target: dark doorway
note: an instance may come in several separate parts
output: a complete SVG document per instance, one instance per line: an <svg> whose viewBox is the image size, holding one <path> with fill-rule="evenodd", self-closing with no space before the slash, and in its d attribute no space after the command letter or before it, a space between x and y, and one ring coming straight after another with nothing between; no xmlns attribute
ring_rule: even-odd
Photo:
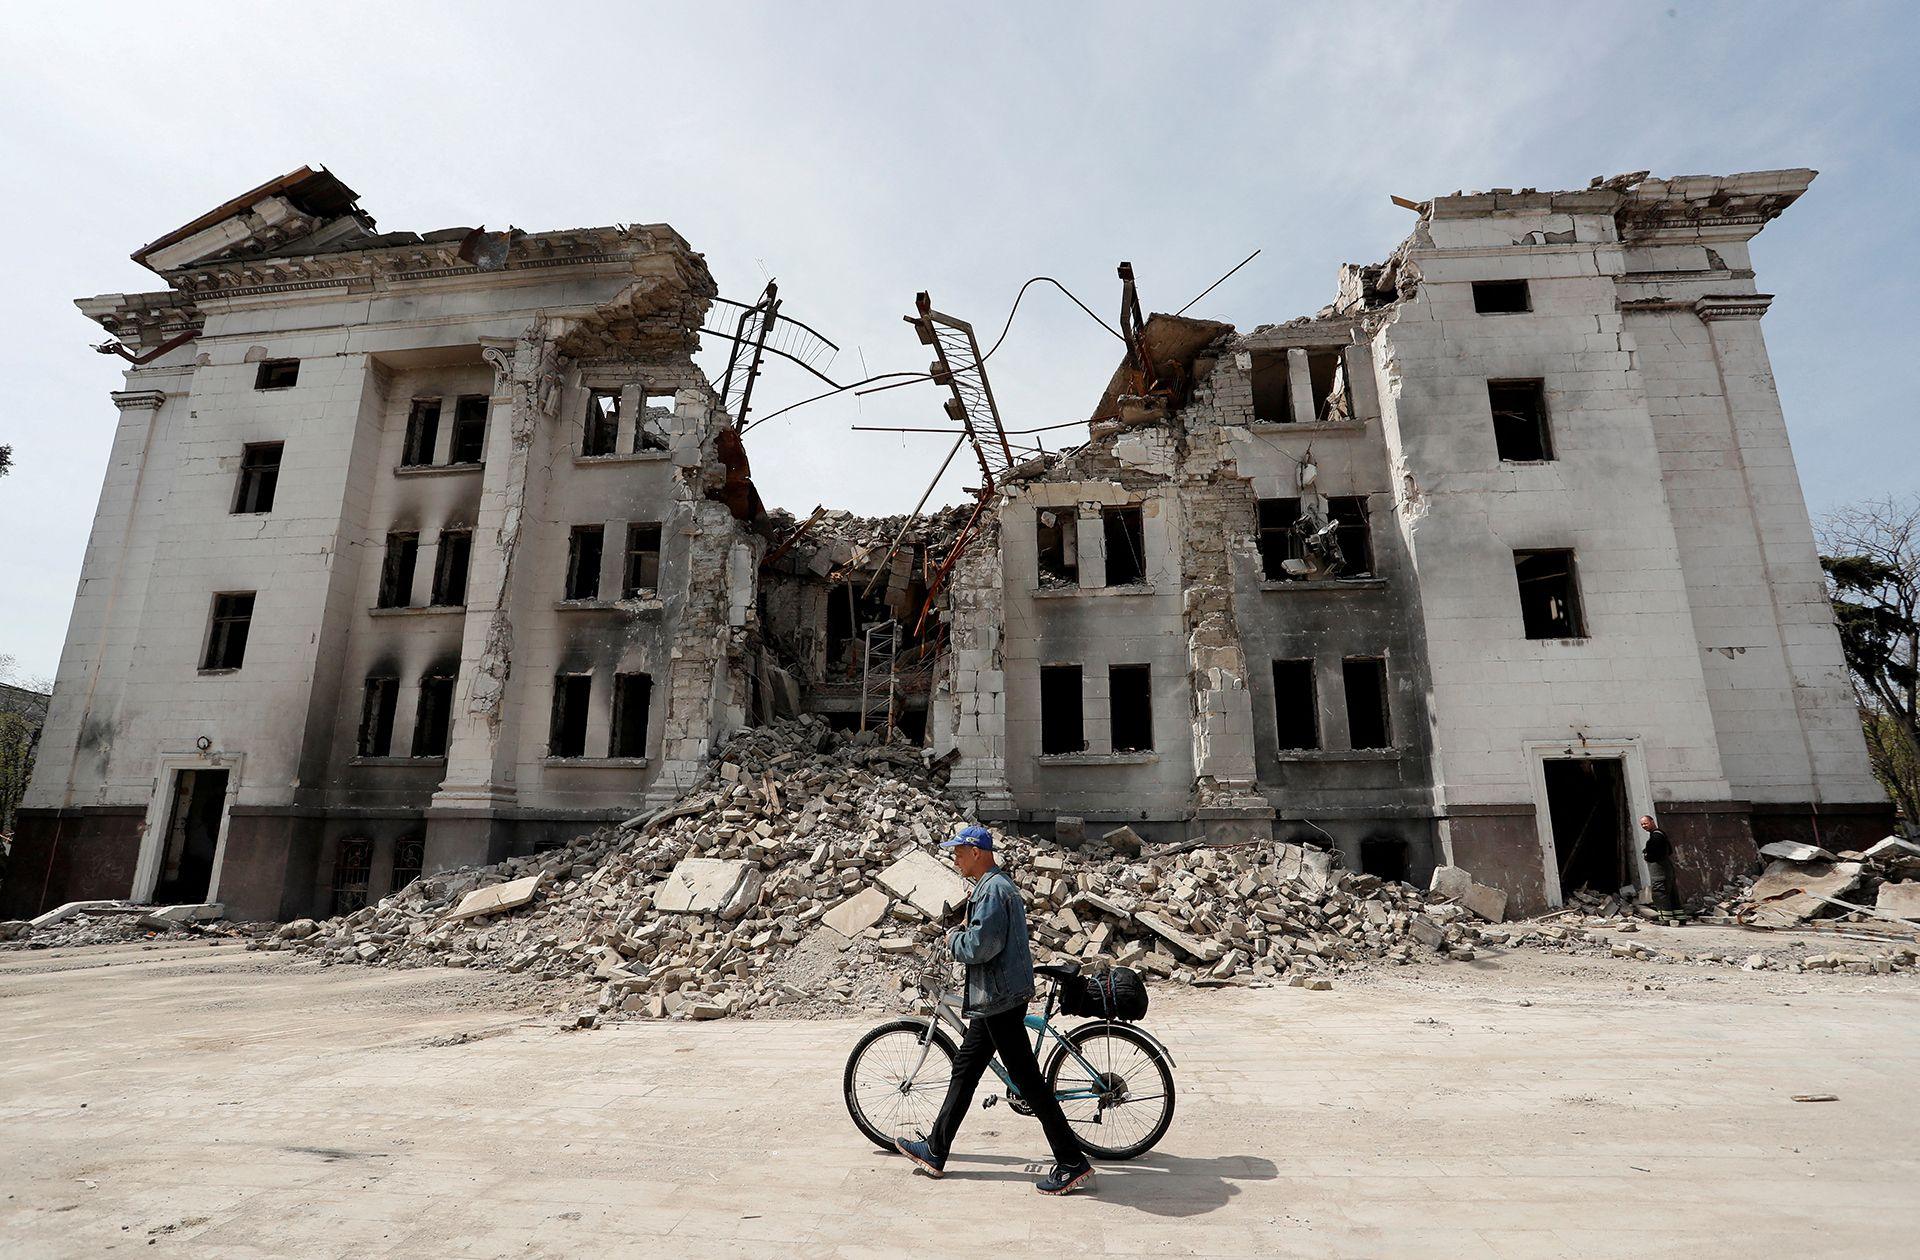
<svg viewBox="0 0 1920 1260"><path fill-rule="evenodd" d="M1637 882L1630 873L1626 837L1626 799L1623 762L1616 758L1549 759L1544 765L1551 828L1559 867L1560 890L1563 900L1582 888L1609 895Z"/></svg>
<svg viewBox="0 0 1920 1260"><path fill-rule="evenodd" d="M176 773L161 867L151 900L159 904L197 904L205 902L210 888L228 778L227 770L182 770Z"/></svg>
<svg viewBox="0 0 1920 1260"><path fill-rule="evenodd" d="M1360 845L1361 867L1363 872L1391 882L1407 882L1410 870L1408 845L1405 840L1395 837L1371 837L1362 840Z"/></svg>

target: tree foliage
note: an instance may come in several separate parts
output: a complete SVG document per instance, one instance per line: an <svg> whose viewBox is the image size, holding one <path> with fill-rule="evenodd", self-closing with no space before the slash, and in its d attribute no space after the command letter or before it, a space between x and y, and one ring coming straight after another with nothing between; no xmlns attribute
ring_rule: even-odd
<svg viewBox="0 0 1920 1260"><path fill-rule="evenodd" d="M1841 508L1824 519L1819 530L1822 558L1845 658L1860 709L1873 768L1909 822L1920 821L1920 493L1903 499L1890 497Z"/></svg>

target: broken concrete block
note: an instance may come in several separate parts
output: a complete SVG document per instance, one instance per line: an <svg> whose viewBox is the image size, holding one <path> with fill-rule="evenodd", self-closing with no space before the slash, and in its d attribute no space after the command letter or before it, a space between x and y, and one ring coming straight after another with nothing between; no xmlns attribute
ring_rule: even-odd
<svg viewBox="0 0 1920 1260"><path fill-rule="evenodd" d="M1317 894L1327 891L1331 883L1334 856L1327 851L1297 844L1281 844L1276 847L1276 874L1280 879L1298 882L1309 891Z"/></svg>
<svg viewBox="0 0 1920 1260"><path fill-rule="evenodd" d="M676 866L655 897L655 909L672 913L712 913L726 919L738 918L758 900L762 885L761 869L756 862L702 858L685 858Z"/></svg>
<svg viewBox="0 0 1920 1260"><path fill-rule="evenodd" d="M1084 817L1061 815L1055 817L1054 830L1055 840L1062 845L1072 848L1077 848L1084 844L1086 839L1086 829Z"/></svg>
<svg viewBox="0 0 1920 1260"><path fill-rule="evenodd" d="M883 888L913 905L931 918L940 919L967 900L968 893L966 882L953 868L928 852L913 849L880 873L875 881Z"/></svg>
<svg viewBox="0 0 1920 1260"><path fill-rule="evenodd" d="M1496 923L1503 920L1508 898L1503 890L1470 881L1466 891L1458 898L1459 904L1486 921Z"/></svg>
<svg viewBox="0 0 1920 1260"><path fill-rule="evenodd" d="M849 898L821 917L822 924L849 939L877 923L886 915L890 900L885 892L876 888L867 888Z"/></svg>
<svg viewBox="0 0 1920 1260"><path fill-rule="evenodd" d="M1188 956L1201 961L1210 962L1219 959L1224 951L1219 942L1201 940L1178 929L1157 915L1144 913L1134 915L1136 921Z"/></svg>
<svg viewBox="0 0 1920 1260"><path fill-rule="evenodd" d="M1129 826L1123 825L1103 834L1102 839L1117 852L1127 856L1138 856L1143 850L1145 841Z"/></svg>
<svg viewBox="0 0 1920 1260"><path fill-rule="evenodd" d="M1903 918L1920 920L1920 881L1884 884L1879 888L1874 908Z"/></svg>
<svg viewBox="0 0 1920 1260"><path fill-rule="evenodd" d="M1777 841L1761 847L1759 851L1761 856L1770 859L1801 863L1817 861L1830 862L1837 860L1834 854L1823 848L1795 841Z"/></svg>
<svg viewBox="0 0 1920 1260"><path fill-rule="evenodd" d="M287 940L300 940L314 935L318 928L316 921L308 917L294 920L281 926L275 933L276 939Z"/></svg>
<svg viewBox="0 0 1920 1260"><path fill-rule="evenodd" d="M445 921L450 922L514 909L531 902L546 877L543 873L497 884L468 893L452 911L447 914Z"/></svg>
<svg viewBox="0 0 1920 1260"><path fill-rule="evenodd" d="M1445 931L1440 924L1425 915L1413 915L1409 921L1409 931L1419 943L1429 948L1439 948L1445 939Z"/></svg>
<svg viewBox="0 0 1920 1260"><path fill-rule="evenodd" d="M1447 865L1439 865L1434 868L1430 881L1429 890L1437 895L1457 900L1464 898L1473 883L1471 874L1463 868Z"/></svg>
<svg viewBox="0 0 1920 1260"><path fill-rule="evenodd" d="M1822 862L1798 863L1776 859L1748 891L1747 900L1752 909L1746 920L1758 926L1793 926L1828 909L1827 903L1805 894L1815 893L1825 897L1843 898L1861 883L1863 867L1859 862L1826 863Z"/></svg>

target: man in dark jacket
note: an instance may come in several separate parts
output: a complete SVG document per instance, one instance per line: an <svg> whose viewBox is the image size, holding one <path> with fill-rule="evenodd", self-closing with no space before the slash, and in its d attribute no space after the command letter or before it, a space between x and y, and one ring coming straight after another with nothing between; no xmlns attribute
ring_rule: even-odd
<svg viewBox="0 0 1920 1260"><path fill-rule="evenodd" d="M1040 1070L1024 1020L1035 984L1024 906L1018 889L994 860L992 835L985 827L968 826L941 847L951 849L957 868L975 884L967 904L967 926L950 931L945 944L953 957L966 965L964 1012L970 1022L956 1055L948 1091L932 1132L922 1140L896 1139L897 1148L930 1176L939 1177L979 1082L996 1051L1016 1090L1042 1124L1053 1153L1054 1167L1036 1186L1041 1193L1066 1194L1083 1185L1092 1174L1092 1166Z"/></svg>
<svg viewBox="0 0 1920 1260"><path fill-rule="evenodd" d="M1678 909L1672 860L1672 849L1666 833L1658 828L1652 815L1639 818L1639 826L1648 835L1642 851L1649 874L1650 904L1656 909L1670 911Z"/></svg>

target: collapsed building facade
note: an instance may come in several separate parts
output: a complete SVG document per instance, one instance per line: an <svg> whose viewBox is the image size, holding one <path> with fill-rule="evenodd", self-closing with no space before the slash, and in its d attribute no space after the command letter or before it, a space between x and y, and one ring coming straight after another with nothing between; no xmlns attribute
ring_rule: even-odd
<svg viewBox="0 0 1920 1260"><path fill-rule="evenodd" d="M1221 843L1276 837L1338 848L1349 866L1416 880L1444 861L1506 889L1519 910L1555 905L1576 889L1645 884L1630 820L1653 812L1675 841L1682 892L1706 891L1753 864L1756 843L1800 837L1838 848L1883 834L1892 818L1867 762L1763 340L1748 242L1808 187L1812 171L1597 182L1585 191L1458 194L1418 204L1416 231L1383 265L1344 268L1337 302L1315 316L1242 334L1221 323L1157 315L1129 326L1128 354L1075 448L988 469L976 503L892 521L767 512L753 490L731 390L713 388L691 359L716 289L701 258L669 227L383 235L333 176L304 169L249 193L136 253L170 288L81 302L131 358L116 439L4 902L19 915L80 896L223 902L235 918L323 913L396 888L417 873L538 849L591 824L671 802L729 731L796 711L920 740L980 816L1071 843L1088 828Z"/></svg>

